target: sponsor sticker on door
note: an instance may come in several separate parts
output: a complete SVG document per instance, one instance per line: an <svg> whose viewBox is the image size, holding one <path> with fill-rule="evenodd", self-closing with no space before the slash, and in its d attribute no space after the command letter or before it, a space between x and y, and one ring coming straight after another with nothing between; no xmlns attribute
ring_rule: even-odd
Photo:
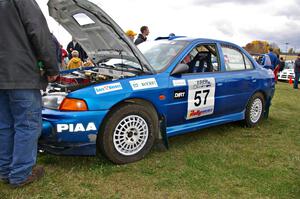
<svg viewBox="0 0 300 199"><path fill-rule="evenodd" d="M145 89L154 88L158 87L158 85L155 78L150 78L146 79L142 79L138 80L130 81L131 86L133 90L140 90Z"/></svg>
<svg viewBox="0 0 300 199"><path fill-rule="evenodd" d="M121 90L123 89L121 84L119 82L117 83L109 84L100 86L94 87L94 89L97 95L100 94L106 93L114 91Z"/></svg>
<svg viewBox="0 0 300 199"><path fill-rule="evenodd" d="M200 79L196 79L188 80L188 102L187 119L191 119L204 116L213 114L214 110L215 98L215 79L213 78L204 78Z"/></svg>
<svg viewBox="0 0 300 199"><path fill-rule="evenodd" d="M185 98L186 94L186 91L182 90L178 90L180 91L174 91L174 97L173 95L174 99L181 99Z"/></svg>
<svg viewBox="0 0 300 199"><path fill-rule="evenodd" d="M174 87L179 86L186 86L186 81L183 79L179 80L173 80L173 86L176 86Z"/></svg>

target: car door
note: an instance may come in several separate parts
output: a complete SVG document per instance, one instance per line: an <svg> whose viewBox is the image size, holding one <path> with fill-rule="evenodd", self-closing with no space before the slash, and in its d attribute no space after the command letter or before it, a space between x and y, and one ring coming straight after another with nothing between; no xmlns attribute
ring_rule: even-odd
<svg viewBox="0 0 300 199"><path fill-rule="evenodd" d="M169 88L168 95L170 96L167 107L167 126L179 125L185 123L195 122L200 120L204 120L209 118L216 117L222 113L222 106L219 104L222 103L222 97L224 94L224 89L226 77L221 71L221 63L217 43L199 43L192 48L189 52L183 55L180 63L187 62L192 62L196 56L200 54L198 63L193 63L193 65L189 65L190 68L188 72L183 74L170 76L169 81ZM203 58L208 54L210 54L209 58ZM187 55L191 58L186 59ZM206 61L202 60L206 59Z"/></svg>
<svg viewBox="0 0 300 199"><path fill-rule="evenodd" d="M226 76L223 87L226 91L224 94L222 114L231 114L238 113L242 112L245 108L247 102L254 90L255 84L257 83L256 74L257 73L252 62L244 52L240 48L236 46L231 44L224 43L220 45L221 49L221 57L223 62L222 66L224 67L223 72Z"/></svg>

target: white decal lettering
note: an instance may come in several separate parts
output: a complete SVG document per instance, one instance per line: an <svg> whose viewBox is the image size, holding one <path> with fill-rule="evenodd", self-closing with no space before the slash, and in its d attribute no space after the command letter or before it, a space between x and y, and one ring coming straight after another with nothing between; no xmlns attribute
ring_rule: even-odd
<svg viewBox="0 0 300 199"><path fill-rule="evenodd" d="M86 130L87 131L96 131L97 129L94 123L90 122L87 127Z"/></svg>
<svg viewBox="0 0 300 199"><path fill-rule="evenodd" d="M133 90L139 90L143 89L154 88L158 87L158 85L155 78L150 78L146 79L142 79L138 80L130 81L131 86Z"/></svg>
<svg viewBox="0 0 300 199"><path fill-rule="evenodd" d="M61 133L65 131L72 133L81 132L93 131L97 131L97 129L95 123L91 122L87 124L86 128L85 129L85 125L81 123L75 124L57 124L57 132L60 133Z"/></svg>
<svg viewBox="0 0 300 199"><path fill-rule="evenodd" d="M66 124L58 124L57 127L57 132L60 133L61 132L69 129L69 126Z"/></svg>
<svg viewBox="0 0 300 199"><path fill-rule="evenodd" d="M186 86L186 82L183 78L182 80L173 80L173 86Z"/></svg>
<svg viewBox="0 0 300 199"><path fill-rule="evenodd" d="M69 124L69 130L70 132L74 132L74 124Z"/></svg>
<svg viewBox="0 0 300 199"><path fill-rule="evenodd" d="M80 132L78 131L84 132L85 130L85 129L82 123L78 123L80 124L77 124L74 130L74 132Z"/></svg>

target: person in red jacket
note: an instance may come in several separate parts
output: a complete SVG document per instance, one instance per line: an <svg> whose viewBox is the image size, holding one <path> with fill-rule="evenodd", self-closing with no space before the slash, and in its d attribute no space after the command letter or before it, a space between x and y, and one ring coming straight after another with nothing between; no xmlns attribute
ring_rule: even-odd
<svg viewBox="0 0 300 199"><path fill-rule="evenodd" d="M64 49L63 48L62 44L61 46L60 44L61 54L61 61L62 63L61 64L63 69L65 69L69 60L68 59L68 52Z"/></svg>
<svg viewBox="0 0 300 199"><path fill-rule="evenodd" d="M277 83L278 79L278 73L280 69L280 60L277 65L276 64L275 68L273 72L275 77L275 83ZM279 55L277 55L278 61L279 59Z"/></svg>

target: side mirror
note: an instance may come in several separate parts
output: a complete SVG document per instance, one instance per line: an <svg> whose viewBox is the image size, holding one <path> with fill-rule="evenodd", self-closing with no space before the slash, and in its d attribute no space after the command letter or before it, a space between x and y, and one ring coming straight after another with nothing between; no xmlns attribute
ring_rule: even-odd
<svg viewBox="0 0 300 199"><path fill-rule="evenodd" d="M184 74L182 73L187 73L189 70L189 66L187 64L181 63L180 64L176 66L174 70L171 72L171 76L175 75Z"/></svg>

